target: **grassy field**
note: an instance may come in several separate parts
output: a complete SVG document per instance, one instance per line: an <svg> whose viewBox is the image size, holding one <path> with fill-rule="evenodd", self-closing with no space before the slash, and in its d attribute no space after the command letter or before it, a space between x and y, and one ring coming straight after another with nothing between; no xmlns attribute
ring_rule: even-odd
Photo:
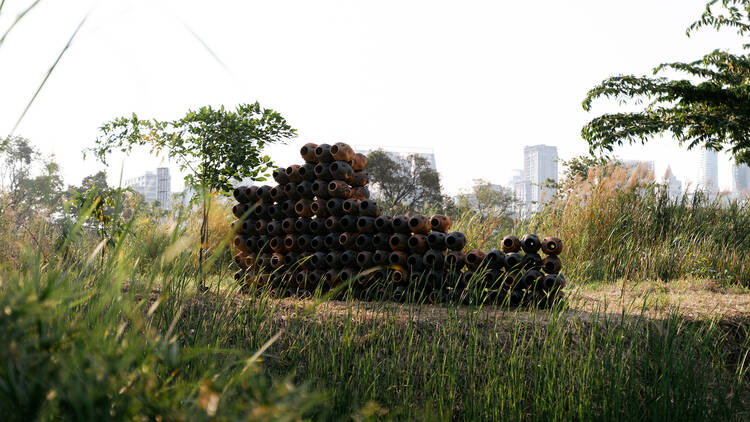
<svg viewBox="0 0 750 422"><path fill-rule="evenodd" d="M109 245L78 225L60 242L53 227L38 223L35 240L6 232L0 272L0 384L0 408L9 420L61 419L256 420L747 420L750 416L750 389L748 385L750 301L745 263L750 245L743 243L749 212L740 206L721 207L701 198L698 203L661 203L658 188L632 184L619 175L622 184L580 200L571 195L554 203L534 219L516 222L517 233L560 234L568 245L563 257L570 285L565 289L566 300L551 309L513 309L488 305L402 304L385 300L373 301L279 298L264 290L241 294L232 279L233 265L224 241L230 238L227 207L213 207L206 293L197 293L198 275L195 257L196 224L189 214L181 225L170 219L155 220L137 217L127 222L130 234ZM455 226L468 229L471 244L485 248L497 241L496 223L483 217L461 216ZM597 193L597 184L584 188Z"/></svg>

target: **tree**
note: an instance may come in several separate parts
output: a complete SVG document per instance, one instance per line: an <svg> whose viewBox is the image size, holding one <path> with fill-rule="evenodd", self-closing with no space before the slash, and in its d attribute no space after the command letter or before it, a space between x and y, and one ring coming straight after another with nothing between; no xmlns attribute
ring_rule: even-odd
<svg viewBox="0 0 750 422"><path fill-rule="evenodd" d="M605 114L590 121L582 130L582 136L589 144L592 154L600 151L611 152L615 145L640 142L645 144L653 135L671 133L681 145L686 145L688 149L701 147L719 151L725 149L731 153L737 162L750 163L750 58L746 55L736 55L717 49L698 60L688 63L665 63L654 68L652 77L625 75L608 78L588 92L583 104L585 110L590 111L593 101L601 97L616 99L623 103L629 101L646 105L638 112ZM750 0L712 0L707 5L702 17L688 28L687 35L702 27L712 27L718 30L725 27L734 28L741 37L750 33ZM692 80L683 79L675 80L658 75L666 71L675 71L688 75Z"/></svg>
<svg viewBox="0 0 750 422"><path fill-rule="evenodd" d="M15 206L24 198L20 188L23 183L29 179L32 165L39 157L39 153L30 142L28 139L16 136L12 136L0 141L0 153L3 157L3 164L0 168L0 183L2 188L10 197L10 205Z"/></svg>
<svg viewBox="0 0 750 422"><path fill-rule="evenodd" d="M443 201L441 193L440 177L438 172L430 166L426 158L416 154L409 155L404 159L393 159L385 152L381 150L375 150L368 155L368 164L367 169L371 184L378 195L379 201L383 209L393 213L406 213L415 212L429 206L441 205Z"/></svg>
<svg viewBox="0 0 750 422"><path fill-rule="evenodd" d="M515 196L514 192L509 188L493 184L488 181L481 179L475 179L471 195L459 195L458 207L471 209L483 217L494 216L509 216L521 203Z"/></svg>
<svg viewBox="0 0 750 422"><path fill-rule="evenodd" d="M202 201L202 221L200 235L199 268L203 288L202 269L207 231L209 195L215 193L228 194L233 188L233 182L240 179L265 180L265 173L272 164L269 156L261 154L267 144L283 141L295 136L296 132L278 112L263 108L257 103L239 105L235 111L229 111L222 107L217 109L207 106L195 111L190 110L183 118L170 121L140 120L135 113L129 118L124 117L112 120L100 128L101 135L97 138L95 147L89 150L106 165L106 158L115 148L127 153L137 146L149 146L155 154L166 153L169 158L178 161L181 170L189 172L185 179L186 185L196 192L191 202Z"/></svg>

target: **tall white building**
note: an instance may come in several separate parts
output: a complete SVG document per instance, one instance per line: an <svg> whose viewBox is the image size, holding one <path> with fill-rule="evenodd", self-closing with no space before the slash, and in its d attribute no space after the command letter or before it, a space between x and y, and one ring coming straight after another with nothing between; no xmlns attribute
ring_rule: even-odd
<svg viewBox="0 0 750 422"><path fill-rule="evenodd" d="M718 192L719 188L718 179L718 152L713 150L702 149L699 154L697 186L698 189L703 189L709 192Z"/></svg>
<svg viewBox="0 0 750 422"><path fill-rule="evenodd" d="M744 163L740 165L733 165L732 170L732 176L733 182L732 189L735 194L740 197L750 194L750 167Z"/></svg>
<svg viewBox="0 0 750 422"><path fill-rule="evenodd" d="M669 198L674 200L680 197L682 190L682 184L676 177L672 171L669 165L664 176L664 183L666 186Z"/></svg>
<svg viewBox="0 0 750 422"><path fill-rule="evenodd" d="M169 168L165 167L156 168L156 172L148 171L142 175L125 181L125 185L131 187L140 194L144 196L145 201L150 203L158 200L161 207L165 209L169 208L169 204L171 195L171 178Z"/></svg>
<svg viewBox="0 0 750 422"><path fill-rule="evenodd" d="M523 200L529 208L536 208L535 204L543 203L551 199L555 192L555 189L544 186L547 181L558 182L558 156L556 146L540 145L524 147L524 167L523 174L525 183L526 181L524 196Z"/></svg>

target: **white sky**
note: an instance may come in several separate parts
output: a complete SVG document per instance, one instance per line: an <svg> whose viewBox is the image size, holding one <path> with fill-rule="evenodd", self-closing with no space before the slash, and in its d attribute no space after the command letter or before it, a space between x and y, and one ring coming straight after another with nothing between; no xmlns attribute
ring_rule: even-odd
<svg viewBox="0 0 750 422"><path fill-rule="evenodd" d="M102 167L91 157L82 162L82 149L92 146L99 126L111 118L136 112L143 118L177 119L189 108L256 101L282 113L299 132L297 140L267 150L279 166L299 162L298 149L304 142L348 142L352 144L433 148L446 192L455 193L478 177L505 184L515 168L522 168L522 146L541 143L556 145L562 160L587 152L587 144L580 138L580 128L597 113L616 109L602 102L589 114L580 105L588 89L608 76L624 73L644 74L660 62L693 60L716 48L735 48L742 43L732 32L718 34L706 29L687 39L684 29L701 14L706 0L644 0L514 1L276 1L50 0L41 2L0 46L0 134L8 134L52 62L84 14L96 3L95 9L15 134L29 138L45 152L56 154L67 183L75 183ZM659 177L669 163L680 180L697 178L696 152L685 152L669 139L615 151L623 159L654 159ZM153 168L163 162L144 153L111 159L110 180L116 184L122 168L125 179ZM2 31L21 9L32 1L7 0L0 22ZM228 68L222 67L185 28L189 25L216 53ZM725 155L720 164L720 186L730 187L729 161ZM182 179L173 173L173 191L182 190Z"/></svg>

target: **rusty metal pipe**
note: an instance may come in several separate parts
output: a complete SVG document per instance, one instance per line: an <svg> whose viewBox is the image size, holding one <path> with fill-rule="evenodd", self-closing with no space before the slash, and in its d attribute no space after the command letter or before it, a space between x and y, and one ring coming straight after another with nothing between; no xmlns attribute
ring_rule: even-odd
<svg viewBox="0 0 750 422"><path fill-rule="evenodd" d="M394 233L407 234L411 233L408 225L409 219L408 217L401 215L392 217L392 229Z"/></svg>
<svg viewBox="0 0 750 422"><path fill-rule="evenodd" d="M326 205L327 200L323 199L316 199L311 205L311 210L317 217L321 218L325 218L329 216L329 214L327 210Z"/></svg>
<svg viewBox="0 0 750 422"><path fill-rule="evenodd" d="M459 251L452 251L446 254L445 262L447 267L454 271L458 271L462 270L465 265L465 257L463 253Z"/></svg>
<svg viewBox="0 0 750 422"><path fill-rule="evenodd" d="M536 269L538 270L542 268L542 259L540 255L536 253L528 253L524 255L522 262L523 269Z"/></svg>
<svg viewBox="0 0 750 422"><path fill-rule="evenodd" d="M330 171L330 165L327 163L318 163L314 169L314 173L317 180L321 180L327 182L333 180L333 177Z"/></svg>
<svg viewBox="0 0 750 422"><path fill-rule="evenodd" d="M273 179L280 185L284 185L288 183L289 183L289 178L286 174L286 169L284 168L277 168L273 170L272 175Z"/></svg>
<svg viewBox="0 0 750 422"><path fill-rule="evenodd" d="M287 217L296 218L297 216L295 209L296 200L291 200L289 199L280 204L281 206L282 213Z"/></svg>
<svg viewBox="0 0 750 422"><path fill-rule="evenodd" d="M427 235L427 242L430 249L438 250L443 251L447 248L446 243L446 237L445 233L437 231L433 231Z"/></svg>
<svg viewBox="0 0 750 422"><path fill-rule="evenodd" d="M354 171L350 181L350 185L354 187L358 187L367 186L369 179L369 174L365 171Z"/></svg>
<svg viewBox="0 0 750 422"><path fill-rule="evenodd" d="M315 163L318 161L316 156L315 151L318 145L314 143L307 143L300 148L300 154L304 161L308 163Z"/></svg>
<svg viewBox="0 0 750 422"><path fill-rule="evenodd" d="M303 199L307 199L312 200L314 195L312 188L313 182L309 181L303 181L298 183L296 187L297 192L299 196Z"/></svg>
<svg viewBox="0 0 750 422"><path fill-rule="evenodd" d="M287 251L300 251L302 250L298 242L298 236L290 234L283 237L283 241L284 249Z"/></svg>
<svg viewBox="0 0 750 422"><path fill-rule="evenodd" d="M410 236L404 234L395 234L390 237L389 241L389 245L392 251L409 251L408 241Z"/></svg>
<svg viewBox="0 0 750 422"><path fill-rule="evenodd" d="M362 200L368 199L370 198L370 194L369 190L367 186L363 186L359 187L352 187L351 190L351 197Z"/></svg>
<svg viewBox="0 0 750 422"><path fill-rule="evenodd" d="M374 250L373 240L373 236L366 234L358 234L355 240L355 248L361 251Z"/></svg>
<svg viewBox="0 0 750 422"><path fill-rule="evenodd" d="M271 204L268 208L268 213L270 218L281 221L282 220L286 217L281 204Z"/></svg>
<svg viewBox="0 0 750 422"><path fill-rule="evenodd" d="M345 215L340 217L339 221L341 226L342 231L349 232L357 232L357 220L358 218L352 215Z"/></svg>
<svg viewBox="0 0 750 422"><path fill-rule="evenodd" d="M311 220L308 227L311 234L324 235L328 233L325 227L325 219L320 218L316 218Z"/></svg>
<svg viewBox="0 0 750 422"><path fill-rule="evenodd" d="M314 170L316 164L310 163L306 163L300 167L298 171L303 181L307 181L311 182L315 180L316 178Z"/></svg>
<svg viewBox="0 0 750 422"><path fill-rule="evenodd" d="M388 259L388 263L393 266L406 267L409 255L407 253L399 251L395 251L390 254Z"/></svg>
<svg viewBox="0 0 750 422"><path fill-rule="evenodd" d="M353 160L355 153L351 146L343 142L339 142L331 146L330 151L334 159L334 160L347 162Z"/></svg>
<svg viewBox="0 0 750 422"><path fill-rule="evenodd" d="M409 218L408 223L409 230L413 233L418 234L422 234L427 235L430 231L430 221L426 216L422 215L416 215Z"/></svg>
<svg viewBox="0 0 750 422"><path fill-rule="evenodd" d="M333 161L329 166L329 170L334 180L339 180L344 181L348 183L351 181L354 172L349 164L343 161Z"/></svg>
<svg viewBox="0 0 750 422"><path fill-rule="evenodd" d="M285 247L284 241L284 237L280 236L276 236L278 237L271 237L268 245L273 252L279 253L283 253L287 251Z"/></svg>
<svg viewBox="0 0 750 422"><path fill-rule="evenodd" d="M287 234L291 234L295 232L295 224L297 220L298 219L292 218L285 218L282 222L282 227L283 231Z"/></svg>
<svg viewBox="0 0 750 422"><path fill-rule="evenodd" d="M295 164L286 168L285 173L286 174L288 178L290 183L298 183L302 181L303 179L301 174L300 174L299 170L301 166L296 164Z"/></svg>
<svg viewBox="0 0 750 422"><path fill-rule="evenodd" d="M375 219L372 217L358 217L356 223L356 227L358 232L363 234L374 233L376 229L375 228Z"/></svg>
<svg viewBox="0 0 750 422"><path fill-rule="evenodd" d="M284 231L283 231L281 222L275 221L269 221L267 225L266 226L266 231L268 235L273 236L278 236L284 234Z"/></svg>
<svg viewBox="0 0 750 422"><path fill-rule="evenodd" d="M380 215L380 209L376 202L370 199L360 200L357 212L362 217L370 217L375 218Z"/></svg>
<svg viewBox="0 0 750 422"><path fill-rule="evenodd" d="M523 261L523 256L515 251L510 253L506 253L505 259L506 261L506 268L509 270L517 270L520 268Z"/></svg>
<svg viewBox="0 0 750 422"><path fill-rule="evenodd" d="M377 266L381 266L388 265L388 262L391 251L387 250L377 250L372 254L373 265Z"/></svg>
<svg viewBox="0 0 750 422"><path fill-rule="evenodd" d="M339 273L338 271L334 269L329 269L331 270L326 271L325 275L323 279L324 282L327 286L332 287L336 285L338 283L339 279Z"/></svg>
<svg viewBox="0 0 750 422"><path fill-rule="evenodd" d="M521 239L521 247L525 253L536 253L541 247L541 242L536 234L525 234Z"/></svg>
<svg viewBox="0 0 750 422"><path fill-rule="evenodd" d="M466 244L466 240L465 235L461 232L452 232L447 235L446 240L446 246L450 249L456 251L462 251Z"/></svg>
<svg viewBox="0 0 750 422"><path fill-rule="evenodd" d="M328 253L320 252L316 252L310 257L310 261L313 267L317 269L323 269L327 268L326 258L327 254Z"/></svg>
<svg viewBox="0 0 750 422"><path fill-rule="evenodd" d="M340 262L343 267L349 267L356 266L357 251L349 249L342 252L340 256Z"/></svg>
<svg viewBox="0 0 750 422"><path fill-rule="evenodd" d="M391 276L391 280L393 283L400 284L404 284L408 282L409 278L409 273L406 271L402 269L397 269L392 272ZM406 292L403 292L404 297L406 294Z"/></svg>
<svg viewBox="0 0 750 422"><path fill-rule="evenodd" d="M340 236L340 233L333 232L327 234L324 239L324 247L328 250L335 250L340 248L338 241L338 237Z"/></svg>
<svg viewBox="0 0 750 422"><path fill-rule="evenodd" d="M354 156L351 161L351 167L352 167L354 171L361 171L365 170L366 166L367 166L368 160L366 156L360 153L355 153Z"/></svg>
<svg viewBox="0 0 750 422"><path fill-rule="evenodd" d="M445 258L444 254L440 251L434 250L428 250L423 256L423 261L426 267L433 269L443 269L445 262Z"/></svg>
<svg viewBox="0 0 750 422"><path fill-rule="evenodd" d="M555 274L559 273L562 268L562 263L558 256L554 255L551 255L544 258L542 262L542 268L545 273L550 274Z"/></svg>
<svg viewBox="0 0 750 422"><path fill-rule="evenodd" d="M330 193L329 195L327 188L329 183L322 180L315 180L311 185L311 190L313 195L319 200L324 201L330 198Z"/></svg>
<svg viewBox="0 0 750 422"><path fill-rule="evenodd" d="M277 185L273 187L272 187L270 191L271 199L275 202L280 203L286 200L287 199L286 194L284 190L284 186L282 185Z"/></svg>
<svg viewBox="0 0 750 422"><path fill-rule="evenodd" d="M307 234L305 234L297 236L297 247L302 251L312 251L311 245L313 237Z"/></svg>
<svg viewBox="0 0 750 422"><path fill-rule="evenodd" d="M251 238L252 237L241 235L239 235L234 237L233 243L234 247L242 252L247 253L252 252L252 249L246 245L249 238Z"/></svg>
<svg viewBox="0 0 750 422"><path fill-rule="evenodd" d="M350 198L352 194L350 186L346 182L339 180L334 180L328 183L328 192L331 197L336 198L342 199L346 199Z"/></svg>
<svg viewBox="0 0 750 422"><path fill-rule="evenodd" d="M348 249L352 249L355 247L355 243L357 234L349 232L344 232L339 235L338 241L341 248L346 250Z"/></svg>
<svg viewBox="0 0 750 422"><path fill-rule="evenodd" d="M542 242L542 250L545 254L554 256L558 255L562 252L563 246L562 242L559 238L551 237L546 237Z"/></svg>
<svg viewBox="0 0 750 422"><path fill-rule="evenodd" d="M242 234L251 235L257 235L258 233L255 228L255 226L256 220L252 220L248 219L241 222L242 229L241 227Z"/></svg>
<svg viewBox="0 0 750 422"><path fill-rule="evenodd" d="M528 269L523 275L521 279L521 283L524 288L529 288L534 286L537 282L539 280L543 277L543 274L537 270L533 269Z"/></svg>
<svg viewBox="0 0 750 422"><path fill-rule="evenodd" d="M341 232L342 230L340 220L341 222L340 217L332 217L334 216L326 218L325 222L325 226L326 230L334 232Z"/></svg>
<svg viewBox="0 0 750 422"><path fill-rule="evenodd" d="M373 266L372 252L367 251L363 251L358 253L356 258L357 264L361 269L366 269Z"/></svg>
<svg viewBox="0 0 750 422"><path fill-rule="evenodd" d="M492 249L486 253L485 259L488 268L493 269L501 269L506 267L505 259L505 254L501 251L497 249Z"/></svg>
<svg viewBox="0 0 750 422"><path fill-rule="evenodd" d="M294 252L287 252L283 257L283 262L284 266L290 268L298 264L303 257L299 254Z"/></svg>
<svg viewBox="0 0 750 422"><path fill-rule="evenodd" d="M324 246L324 242L325 236L321 235L318 235L313 237L310 244L310 248L314 251L319 251L323 250Z"/></svg>
<svg viewBox="0 0 750 422"><path fill-rule="evenodd" d="M279 253L275 253L271 255L271 256L269 264L271 268L276 269L278 269L282 267L284 263L284 255Z"/></svg>
<svg viewBox="0 0 750 422"><path fill-rule="evenodd" d="M330 199L326 202L326 207L327 211L330 216L344 216L343 205L343 201L340 199L334 198Z"/></svg>
<svg viewBox="0 0 750 422"><path fill-rule="evenodd" d="M385 250L390 250L390 243L389 243L391 235L386 233L375 233L372 238L373 247L376 249Z"/></svg>
<svg viewBox="0 0 750 422"><path fill-rule="evenodd" d="M444 233L448 231L452 224L450 217L440 214L436 214L429 218L431 230Z"/></svg>
<svg viewBox="0 0 750 422"><path fill-rule="evenodd" d="M291 183L285 184L283 189L286 196L289 200L293 200L295 201L301 199L301 196L297 190L297 183L289 182Z"/></svg>
<svg viewBox="0 0 750 422"><path fill-rule="evenodd" d="M257 233L263 235L268 233L268 225L270 221L268 220L258 220L257 219L255 228Z"/></svg>
<svg viewBox="0 0 750 422"><path fill-rule="evenodd" d="M242 186L235 188L233 191L233 196L236 201L240 203L246 203L250 202L250 201L247 195L247 187L243 186Z"/></svg>
<svg viewBox="0 0 750 422"><path fill-rule="evenodd" d="M503 238L501 242L501 249L505 254L518 252L521 248L520 240L516 237L512 235L508 235Z"/></svg>
<svg viewBox="0 0 750 422"><path fill-rule="evenodd" d="M313 201L309 199L300 199L295 205L295 212L301 217L312 217L314 214L311 209L311 205Z"/></svg>
<svg viewBox="0 0 750 422"><path fill-rule="evenodd" d="M422 254L428 250L427 237L421 234L415 234L408 238L408 246L411 253L415 253Z"/></svg>
<svg viewBox="0 0 750 422"><path fill-rule="evenodd" d="M352 214L354 215L358 214L360 202L360 200L352 198L350 198L343 201L342 206L344 213L348 214Z"/></svg>
<svg viewBox="0 0 750 422"><path fill-rule="evenodd" d="M238 203L233 206L232 210L232 214L237 218L243 218L243 217L247 212L250 208L250 207L251 206L246 203Z"/></svg>
<svg viewBox="0 0 750 422"><path fill-rule="evenodd" d="M341 252L339 251L330 251L326 256L326 265L330 268L340 269L341 267L341 260L340 262Z"/></svg>
<svg viewBox="0 0 750 422"><path fill-rule="evenodd" d="M474 249L466 253L465 257L467 266L472 269L475 270L481 265L485 258L485 253L478 249Z"/></svg>
<svg viewBox="0 0 750 422"><path fill-rule="evenodd" d="M319 162L328 163L334 160L330 150L332 146L325 144L320 144L316 147L315 152L315 156Z"/></svg>
<svg viewBox="0 0 750 422"><path fill-rule="evenodd" d="M376 231L380 233L393 233L392 222L392 218L389 216L381 215L376 218L375 223Z"/></svg>
<svg viewBox="0 0 750 422"><path fill-rule="evenodd" d="M407 259L407 265L413 275L415 272L422 271L425 267L424 268L423 256L420 254L410 254Z"/></svg>

